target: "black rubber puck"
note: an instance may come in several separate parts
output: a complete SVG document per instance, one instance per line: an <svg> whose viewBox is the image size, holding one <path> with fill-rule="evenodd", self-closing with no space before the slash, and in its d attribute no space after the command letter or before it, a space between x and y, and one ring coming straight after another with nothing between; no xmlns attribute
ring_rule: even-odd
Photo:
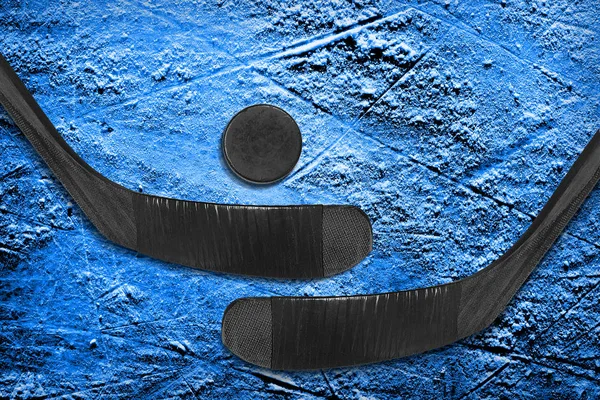
<svg viewBox="0 0 600 400"><path fill-rule="evenodd" d="M300 156L302 148L302 139L299 127L291 116L283 110L275 106L262 104L248 107L233 117L224 132L222 144L224 156L230 168L240 177L251 182L263 184L271 183L281 179L286 176L292 171Z"/></svg>

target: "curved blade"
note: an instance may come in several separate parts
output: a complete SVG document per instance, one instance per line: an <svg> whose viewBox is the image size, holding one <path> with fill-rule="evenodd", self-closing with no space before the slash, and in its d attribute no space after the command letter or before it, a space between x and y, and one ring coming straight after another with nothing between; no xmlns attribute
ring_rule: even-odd
<svg viewBox="0 0 600 400"><path fill-rule="evenodd" d="M366 364L416 354L446 345L480 331L492 323L502 311L567 225L600 178L600 131L598 131L584 150L531 226L505 254L489 266L466 278L449 284L407 291L364 296L303 298L297 297L249 298L236 300L227 308L223 319L222 334L223 342L232 352L248 362L275 369L316 369Z"/></svg>
<svg viewBox="0 0 600 400"><path fill-rule="evenodd" d="M311 278L329 276L353 267L371 251L372 233L369 219L360 209L349 206L290 206L284 207L227 205L170 199L138 193L127 189L103 177L76 154L60 135L5 59L0 54L0 101L18 126L97 229L111 241L144 254L167 261L208 270L248 275L283 278Z"/></svg>

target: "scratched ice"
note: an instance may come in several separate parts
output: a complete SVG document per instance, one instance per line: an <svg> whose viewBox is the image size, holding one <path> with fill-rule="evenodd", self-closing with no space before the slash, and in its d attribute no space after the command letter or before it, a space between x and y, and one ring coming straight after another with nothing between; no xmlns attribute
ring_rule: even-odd
<svg viewBox="0 0 600 400"><path fill-rule="evenodd" d="M526 228L593 133L600 127L600 26L596 0L558 1L351 0L317 1L103 1L55 2L6 0L0 6L0 47L67 141L94 169L131 189L182 199L254 204L352 203L365 209L374 223L374 253L353 270L327 280L284 282L207 273L156 261L112 245L97 233L3 111L0 118L0 399L69 396L81 398L284 398L511 397L516 392L527 398L600 398L600 308L600 193L598 189L498 321L480 335L423 355L360 368L301 373L273 372L257 369L232 356L220 343L220 320L225 307L237 297L272 295L338 295L385 292L450 282L479 270L503 253ZM297 120L304 137L303 153L294 173L278 185L258 189L232 177L220 160L220 136L229 119L244 107L257 103L271 103L286 109Z"/></svg>

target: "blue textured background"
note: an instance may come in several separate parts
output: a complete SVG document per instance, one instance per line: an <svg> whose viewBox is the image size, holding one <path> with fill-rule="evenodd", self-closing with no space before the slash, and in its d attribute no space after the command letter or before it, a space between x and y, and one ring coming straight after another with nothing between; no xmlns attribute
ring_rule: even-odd
<svg viewBox="0 0 600 400"><path fill-rule="evenodd" d="M494 325L470 339L427 354L364 367L303 373L275 372L256 368L231 355L220 343L220 320L227 304L238 297L280 295L339 295L397 290L449 282L477 271L502 254L526 228L600 124L600 7L598 0L444 0L395 2L384 0L287 1L283 0L133 0L81 1L2 0L0 6L0 48L66 139L84 159L109 178L138 191L186 199L261 204L350 203L363 207L373 221L375 245L372 254L356 268L332 279L305 282L273 281L207 273L153 260L109 243L94 229L3 111L0 117L0 398L197 398L214 397L385 398L399 396L446 397L600 398L600 190L596 190L556 245ZM223 128L236 111L255 103L274 103L296 117L305 138L302 156L293 174L280 184L257 189L238 180L222 165L219 143Z"/></svg>

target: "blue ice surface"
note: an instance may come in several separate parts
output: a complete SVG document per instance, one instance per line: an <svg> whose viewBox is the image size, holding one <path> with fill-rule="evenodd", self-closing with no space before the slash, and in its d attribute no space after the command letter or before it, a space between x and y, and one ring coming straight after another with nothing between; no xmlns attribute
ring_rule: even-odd
<svg viewBox="0 0 600 400"><path fill-rule="evenodd" d="M591 136L600 126L600 17L597 0L408 0L402 3L385 0L284 1L92 0L49 2L42 0L3 0L0 5L0 48L62 134L85 160L107 177L137 191L185 199L257 204L355 204L365 210L373 221L375 245L371 255L352 270L330 279L310 281L278 281L210 273L161 262L111 244L97 232L3 111L0 120L0 398L304 398L600 398L600 188L596 191L494 325L473 337L430 353L362 367L310 372L269 371L244 363L223 347L220 338L220 321L227 304L242 296L299 295L345 295L406 289L450 282L480 270L508 249L534 218ZM247 105L272 102L293 114L305 137L301 159L292 175L277 185L256 188L237 179L224 167L218 143L229 119Z"/></svg>

